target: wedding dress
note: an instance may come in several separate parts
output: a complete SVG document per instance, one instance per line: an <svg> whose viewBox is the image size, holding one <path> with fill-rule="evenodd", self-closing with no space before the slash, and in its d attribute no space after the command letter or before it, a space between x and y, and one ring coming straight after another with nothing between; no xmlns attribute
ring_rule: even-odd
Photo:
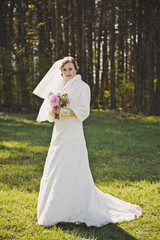
<svg viewBox="0 0 160 240"><path fill-rule="evenodd" d="M80 75L75 75L66 85L62 84L60 90L67 92L71 101L70 108L76 116L60 116L59 120L55 120L52 115L48 111L48 121L55 121L54 128L45 164L40 186L37 209L38 223L41 225L49 226L54 225L60 222L85 223L88 226L93 226L100 227L109 223L115 223L125 221L129 221L137 218L142 215L142 210L140 206L125 202L116 198L111 195L102 193L94 184L89 165L88 155L83 130L83 126L82 122L89 116L90 106L90 87L82 80Z"/></svg>

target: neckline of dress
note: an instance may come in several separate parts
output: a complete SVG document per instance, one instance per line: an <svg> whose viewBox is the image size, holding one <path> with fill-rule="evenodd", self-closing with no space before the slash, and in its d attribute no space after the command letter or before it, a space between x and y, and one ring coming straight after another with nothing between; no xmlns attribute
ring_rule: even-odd
<svg viewBox="0 0 160 240"><path fill-rule="evenodd" d="M78 73L77 75L75 75L72 79L65 83L65 84L63 88L64 90L70 86L76 81L82 78L81 77Z"/></svg>

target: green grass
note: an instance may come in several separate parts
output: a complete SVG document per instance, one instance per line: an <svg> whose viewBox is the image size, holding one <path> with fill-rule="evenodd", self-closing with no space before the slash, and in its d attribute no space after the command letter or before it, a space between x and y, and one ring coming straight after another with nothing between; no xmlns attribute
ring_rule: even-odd
<svg viewBox="0 0 160 240"><path fill-rule="evenodd" d="M141 205L144 215L137 220L115 224L109 224L101 228L87 227L83 224L79 226L72 224L61 224L48 228L38 225L36 217L37 198L45 160L51 137L53 125L49 123L36 123L36 115L32 114L6 114L0 117L0 201L0 239L21 239L68 240L73 239L77 240L81 239L100 240L129 240L140 239L147 240L160 239L160 132L160 117L149 117L130 115L115 111L92 111L90 116L84 123L84 128L89 155L91 171L96 185L99 189L123 200Z"/></svg>

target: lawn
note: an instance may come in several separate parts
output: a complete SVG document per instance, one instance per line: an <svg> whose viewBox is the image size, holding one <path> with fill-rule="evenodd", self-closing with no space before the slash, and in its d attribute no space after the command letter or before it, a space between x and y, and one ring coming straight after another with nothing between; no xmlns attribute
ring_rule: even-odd
<svg viewBox="0 0 160 240"><path fill-rule="evenodd" d="M0 239L9 239L66 240L74 239L77 240L83 239L98 240L129 240L140 239L147 240L160 239L160 137L160 117L146 117L138 115L124 114L123 112L111 111L92 111L90 116L84 123L84 129L88 150L91 170L96 186L104 192L109 193L121 199L141 206L143 210L143 216L137 220L115 224L109 224L100 228L91 227L87 227L83 224L78 226L73 224L61 224L48 228L37 225L36 212L37 200L40 182L42 176L45 159L49 145L52 132L53 124L49 123L36 123L36 114L16 114L10 113L0 117L0 222Z"/></svg>

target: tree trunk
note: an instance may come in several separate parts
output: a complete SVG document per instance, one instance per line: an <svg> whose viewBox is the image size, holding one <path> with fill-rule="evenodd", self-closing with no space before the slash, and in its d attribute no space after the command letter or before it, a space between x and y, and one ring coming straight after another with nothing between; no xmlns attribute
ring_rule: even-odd
<svg viewBox="0 0 160 240"><path fill-rule="evenodd" d="M61 27L60 12L60 2L57 0L55 0L55 60L58 60L59 59L61 54L60 53L60 37L61 39L60 31Z"/></svg>
<svg viewBox="0 0 160 240"><path fill-rule="evenodd" d="M111 69L111 73L110 77L111 85L111 109L116 109L116 103L115 86L115 0L111 0L111 15L110 32L110 53Z"/></svg>
<svg viewBox="0 0 160 240"><path fill-rule="evenodd" d="M71 6L71 15L72 13L71 18L71 34L70 32L71 36L71 56L75 58L75 15L74 10L75 12L73 1L74 3L74 0L70 0Z"/></svg>
<svg viewBox="0 0 160 240"><path fill-rule="evenodd" d="M82 36L82 59L81 63L82 62L81 68L82 80L83 78L86 82L86 46L85 33L86 29L85 22L85 4L84 0L81 0L82 12L81 11L82 16L81 14L82 22L82 34L81 32Z"/></svg>
<svg viewBox="0 0 160 240"><path fill-rule="evenodd" d="M21 1L19 0L18 2L17 15L18 19L17 19L19 24L18 29L18 37L19 55L18 53L16 57L17 63L18 73L18 77L20 84L21 89L22 105L24 107L30 107L30 102L29 93L27 89L28 85L26 81L28 69L27 68L27 62L25 54L26 39L25 34L25 14Z"/></svg>
<svg viewBox="0 0 160 240"><path fill-rule="evenodd" d="M133 59L134 75L134 81L135 93L135 97L137 112L140 112L141 108L140 94L139 89L138 72L138 60L137 47L138 49L137 44L138 46L137 41L137 28L136 30L137 26L137 14L136 1L133 1L132 9L133 15Z"/></svg>
<svg viewBox="0 0 160 240"><path fill-rule="evenodd" d="M99 96L99 86L100 82L99 84L100 80L100 63L101 51L100 47L101 49L101 44L102 32L102 28L103 12L103 5L101 2L101 9L100 7L101 12L99 21L98 36L98 42L97 57L96 62L97 60L96 65L96 81L95 94L94 99L95 97L95 102L94 104L95 108L98 108Z"/></svg>
<svg viewBox="0 0 160 240"><path fill-rule="evenodd" d="M11 14L12 17L13 9L12 5L14 4L13 2L9 8L8 3L5 4L5 1L0 1L0 70L2 83L2 85L0 80L0 84L2 87L0 90L0 95L4 102L4 107L9 107L9 108L14 106L13 101L12 83L11 78L12 80L12 75L13 71L11 63L12 59L11 52L12 51L11 46L11 38L9 30L8 32L7 19L7 15ZM9 25L10 29L12 27L13 29L13 25ZM11 12L12 10L12 14Z"/></svg>
<svg viewBox="0 0 160 240"><path fill-rule="evenodd" d="M154 54L153 48L154 50L153 39L153 32L152 17L150 12L148 12L148 21L149 19L148 25L147 48L147 60L148 78L148 82L149 100L149 104L150 112L149 112L152 116L155 112L154 99L154 57L153 52Z"/></svg>
<svg viewBox="0 0 160 240"><path fill-rule="evenodd" d="M123 2L120 1L118 4L119 11L118 25L118 61L117 78L117 87L120 95L121 105L122 109L125 110L124 98L123 94L123 90L121 90L121 82L123 87L124 83L124 34L123 27L124 29L123 23L124 19L123 18Z"/></svg>
<svg viewBox="0 0 160 240"><path fill-rule="evenodd" d="M65 56L68 56L69 52L69 10L68 12L69 4L69 0L65 0L64 3L64 10L63 8L64 14L63 20L64 28L64 51L63 51Z"/></svg>
<svg viewBox="0 0 160 240"><path fill-rule="evenodd" d="M93 28L92 26L94 18L94 14L95 8L94 4L92 0L89 0L87 8L88 8L87 15L88 18L86 19L88 20L87 23L87 40L88 57L87 61L88 60L87 64L88 68L88 82L91 88L92 96L93 94L93 42L92 38ZM93 102L93 96L91 99L91 105Z"/></svg>
<svg viewBox="0 0 160 240"><path fill-rule="evenodd" d="M156 38L156 73L157 81L156 85L155 98L155 113L156 115L160 115L160 35L159 31L157 31Z"/></svg>
<svg viewBox="0 0 160 240"><path fill-rule="evenodd" d="M7 9L8 8L6 4L5 5L4 1L0 1L0 47L4 47L2 48L6 47L7 41L6 23L6 19Z"/></svg>
<svg viewBox="0 0 160 240"><path fill-rule="evenodd" d="M107 35L108 37L107 30L107 15L106 6L106 2L104 2L103 5L103 61L101 81L101 87L100 96L100 100L102 107L105 104L104 99L105 88L107 91L108 89L108 74L107 76L108 70L108 64L107 47Z"/></svg>

